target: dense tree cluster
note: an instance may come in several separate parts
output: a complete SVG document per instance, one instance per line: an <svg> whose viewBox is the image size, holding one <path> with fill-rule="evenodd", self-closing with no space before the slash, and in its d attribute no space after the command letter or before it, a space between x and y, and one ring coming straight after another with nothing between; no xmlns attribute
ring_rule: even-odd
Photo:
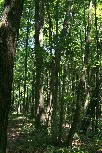
<svg viewBox="0 0 102 153"><path fill-rule="evenodd" d="M92 135L99 130L101 123L102 83L101 77L102 71L102 1L92 0L51 0L28 0L24 2L21 0L5 0L4 12L0 6L0 12L3 12L2 18L0 24L0 110L0 148L2 148L0 153L5 153L6 139L8 120L8 115L10 111L14 111L18 114L23 113L23 115L30 114L30 117L35 120L33 124L35 131L45 127L46 131L46 138L54 145L63 145L68 147L72 145L73 139L76 133L86 135L89 130ZM0 5L3 6L3 1L0 1ZM19 32L19 38L18 35L18 30ZM16 57L15 54L15 49L16 51ZM17 41L17 46L15 45Z"/></svg>

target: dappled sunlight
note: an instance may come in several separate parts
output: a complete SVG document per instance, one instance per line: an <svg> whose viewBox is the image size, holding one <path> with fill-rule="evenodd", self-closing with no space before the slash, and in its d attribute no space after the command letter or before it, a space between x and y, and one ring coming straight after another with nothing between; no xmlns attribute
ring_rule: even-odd
<svg viewBox="0 0 102 153"><path fill-rule="evenodd" d="M0 153L5 153L7 148L7 153L74 153L99 153L102 148L102 70L102 0L76 0L29 0L0 0L0 48L0 126Z"/></svg>
<svg viewBox="0 0 102 153"><path fill-rule="evenodd" d="M29 153L29 151L32 153L50 153L51 149L52 151L56 150L56 148L56 147L52 145L52 146L49 147L49 144L47 147L45 144L47 137L45 137L46 134L44 133L45 131L44 127L37 131L35 131L34 124L33 124L31 119L27 117L23 117L22 116L22 115L17 118L16 114L14 117L13 115L13 120L11 120L9 121L8 132L8 149L7 153L9 153L9 151L11 151L10 153L20 153L20 151L23 153L27 153L24 151L28 151L26 152ZM92 143L92 139L86 136L84 138L82 134L82 139L78 133L75 133L73 138L72 145L71 149L69 149L63 146L63 148L57 147L57 150L58 151L62 150L66 150L66 152L65 153L71 153L72 151L75 152L75 151L80 153L80 149L85 150L86 148L89 150L94 150L96 147L97 149L99 145L102 146L102 143L97 141L97 143L94 141L93 140L94 147L93 149ZM66 132L63 133L63 141L65 138L65 133L68 134L68 132L67 132L70 127L70 124L66 124L62 126ZM23 120L24 118L26 119L24 120ZM22 123L22 119L23 121ZM65 152L61 152L63 153ZM15 152L14 151L15 149ZM55 152L57 153L56 151Z"/></svg>

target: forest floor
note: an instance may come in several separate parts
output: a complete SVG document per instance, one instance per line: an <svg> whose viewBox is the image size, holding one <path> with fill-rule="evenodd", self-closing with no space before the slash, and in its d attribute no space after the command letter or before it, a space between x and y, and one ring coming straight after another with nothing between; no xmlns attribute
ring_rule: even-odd
<svg viewBox="0 0 102 153"><path fill-rule="evenodd" d="M21 132L22 124L24 121L24 117L17 117L17 115L13 115L13 119L10 119L9 122L8 129L7 134L8 132L8 136L7 143L8 141L7 146L7 153L9 152L9 153L11 152L14 153L12 152L16 153L19 149L20 151L21 145L20 147L20 142L22 139L22 133Z"/></svg>
<svg viewBox="0 0 102 153"><path fill-rule="evenodd" d="M26 116L26 117L21 114L20 113L17 117L17 114L14 114L10 116L8 128L8 138L7 149L7 153L73 153L71 152L78 153L96 153L98 149L99 151L100 149L99 153L102 153L102 141L98 141L99 137L102 137L100 135L93 137L95 138L90 138L88 137L84 138L83 144L79 139L80 138L74 139L73 144L73 148L72 146L69 150L67 147L62 148L57 146L57 147L50 145L46 145L46 139L45 135L46 130L44 129L40 131L38 132L40 133L34 132L34 121L29 118L29 116ZM102 131L100 131L100 134L102 134Z"/></svg>
<svg viewBox="0 0 102 153"><path fill-rule="evenodd" d="M14 114L10 116L8 128L7 133L7 153L44 153L44 151L42 146L41 144L41 147L37 145L38 141L40 145L40 141L36 139L37 135L37 132L35 136L34 131L34 121L27 116L26 117L21 114L17 115L18 114ZM43 141L42 142L43 144Z"/></svg>

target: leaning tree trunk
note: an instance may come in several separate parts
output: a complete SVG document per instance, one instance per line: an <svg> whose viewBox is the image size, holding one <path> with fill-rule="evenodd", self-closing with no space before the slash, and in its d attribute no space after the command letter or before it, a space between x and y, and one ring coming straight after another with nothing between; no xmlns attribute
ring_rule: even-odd
<svg viewBox="0 0 102 153"><path fill-rule="evenodd" d="M13 69L14 57L16 48L16 44L18 33L20 22L20 20L23 8L23 4L24 0L13 0L15 1L9 0L5 0L5 3L4 10L2 18L0 22L0 153L6 153L7 135L7 134L8 114L10 110L11 102L11 93L12 87L13 73Z"/></svg>
<svg viewBox="0 0 102 153"><path fill-rule="evenodd" d="M86 32L85 31L85 36L86 38L85 39L86 43L85 41L85 54L83 66L81 76L77 89L77 96L76 103L76 107L74 115L72 124L70 129L69 132L66 143L67 143L67 146L71 146L72 144L73 137L75 132L76 132L77 128L78 125L80 120L81 114L81 108L82 104L85 100L85 87L86 79L86 75L88 72L87 66L88 62L89 51L90 39L91 26L92 22L91 24L92 20L92 0L89 0L89 9L88 20L87 35L88 36L86 36ZM85 28L86 30L86 26L85 24Z"/></svg>

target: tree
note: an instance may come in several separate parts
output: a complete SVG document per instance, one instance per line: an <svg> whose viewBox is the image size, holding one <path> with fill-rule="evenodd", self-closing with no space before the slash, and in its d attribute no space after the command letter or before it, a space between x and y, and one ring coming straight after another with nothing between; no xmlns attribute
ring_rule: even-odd
<svg viewBox="0 0 102 153"><path fill-rule="evenodd" d="M14 0L16 1L9 0L5 0L4 9L2 17L0 24L0 153L6 153L7 134L8 116L10 110L11 104L11 94L13 77L13 73L14 57L16 49L16 44L18 36L19 29L20 23L21 14L22 14L24 0Z"/></svg>
<svg viewBox="0 0 102 153"><path fill-rule="evenodd" d="M14 71L13 97L15 107L20 100L21 109L26 109L26 105L28 110L24 112L27 116L29 112L35 121L33 127L39 130L37 132L42 130L45 126L47 131L46 136L54 144L61 144L64 140L65 135L67 135L67 146L71 146L75 132L80 132L80 127L87 131L88 128L91 127L95 130L93 122L96 121L96 127L98 126L100 102L101 100L101 93L100 89L102 85L98 86L101 84L101 54L101 39L99 38L99 34L101 38L101 28L100 28L102 16L97 14L101 14L99 10L101 6L99 2L97 2L97 8L95 1L93 2L90 0L85 1L81 0L77 1L67 0L52 0L45 1L37 0L35 1L31 0L31 3L28 1L25 2L23 16L21 20L20 39L18 42L17 53ZM40 137L41 136L38 132L37 136ZM84 125L87 124L87 125L84 129Z"/></svg>
<svg viewBox="0 0 102 153"><path fill-rule="evenodd" d="M43 0L43 2L41 2L41 7L40 5L40 1L36 0L35 3L35 58L36 72L35 77L36 75L35 80L35 122L37 129L40 125L40 121L41 115L43 111L43 105L44 105L42 96L43 84L42 86L43 82L43 55L42 57L43 53L43 47L42 49L43 41L43 34L44 18L45 9L44 4L45 4Z"/></svg>
<svg viewBox="0 0 102 153"><path fill-rule="evenodd" d="M93 88L91 93L90 94L90 104L89 102L88 107L86 111L85 117L82 123L82 127L81 127L83 130L86 135L86 133L88 128L91 123L91 118L92 120L92 127L93 131L97 130L97 127L99 116L98 114L100 114L99 103L99 91L100 87L99 70L99 65L98 61L99 63L100 51L98 34L97 23L98 25L97 21L96 10L97 5L96 1L94 1L95 17L95 40L96 48L95 46L96 54L96 60L97 60L94 64L93 68L91 69L91 73L90 78L91 78L90 82L91 82L90 84L88 80L88 84L91 88L93 84L91 80L94 80L95 84L94 82L94 88ZM91 10L89 16L88 29L86 41L86 46L87 56L85 60L86 62L88 58L87 59L89 52L89 46L90 36L89 38L91 28L92 20L92 7L91 5ZM95 117L96 119L96 125L94 125ZM89 67L87 71L88 73L89 69ZM88 64L89 63L85 64L88 65ZM92 3L91 0L90 2ZM88 75L89 77L89 74Z"/></svg>

